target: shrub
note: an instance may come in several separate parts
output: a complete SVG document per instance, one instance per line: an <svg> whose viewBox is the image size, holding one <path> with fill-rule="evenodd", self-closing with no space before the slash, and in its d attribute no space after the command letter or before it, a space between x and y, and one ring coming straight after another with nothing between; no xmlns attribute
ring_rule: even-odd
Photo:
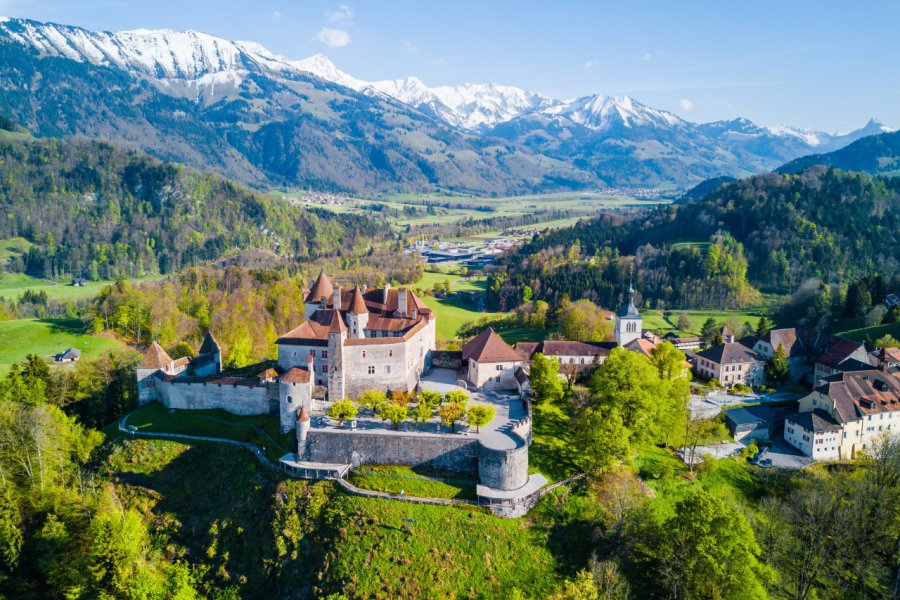
<svg viewBox="0 0 900 600"><path fill-rule="evenodd" d="M362 393L357 400L360 406L368 409L377 414L383 406L387 404L388 400L386 394L378 390L368 390Z"/></svg>
<svg viewBox="0 0 900 600"><path fill-rule="evenodd" d="M437 408L441 403L442 397L440 393L432 390L422 390L417 397L417 402L420 404L424 404L433 410Z"/></svg>
<svg viewBox="0 0 900 600"><path fill-rule="evenodd" d="M350 400L346 399L337 401L328 409L328 416L338 421L342 424L347 420L353 419L357 415L358 411L357 406Z"/></svg>
<svg viewBox="0 0 900 600"><path fill-rule="evenodd" d="M458 404L461 408L465 408L469 398L468 394L461 390L454 390L446 393L444 397L444 402L454 404Z"/></svg>

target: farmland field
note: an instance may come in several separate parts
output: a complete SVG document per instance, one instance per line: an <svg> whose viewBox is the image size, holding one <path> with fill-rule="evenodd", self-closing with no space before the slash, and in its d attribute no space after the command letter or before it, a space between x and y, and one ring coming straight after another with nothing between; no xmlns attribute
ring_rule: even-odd
<svg viewBox="0 0 900 600"><path fill-rule="evenodd" d="M52 355L62 352L71 347L81 350L82 358L96 356L112 350L125 348L125 344L110 338L82 333L82 323L75 319L23 319L21 320L0 321L0 375L6 374L13 362L22 362L28 354L36 354L48 360L52 360Z"/></svg>
<svg viewBox="0 0 900 600"><path fill-rule="evenodd" d="M734 311L690 310L681 311L673 310L667 320L660 311L642 311L643 323L645 329L651 330L659 334L674 332L678 334L699 335L703 324L708 318L714 318L719 324L729 320L735 320L741 324L747 322L754 328L756 327L762 312L754 311ZM690 325L686 331L678 330L678 320L681 313L686 314Z"/></svg>

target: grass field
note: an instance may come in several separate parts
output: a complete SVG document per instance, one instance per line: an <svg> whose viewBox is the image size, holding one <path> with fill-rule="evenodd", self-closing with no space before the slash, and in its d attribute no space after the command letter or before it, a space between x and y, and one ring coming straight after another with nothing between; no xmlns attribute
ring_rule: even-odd
<svg viewBox="0 0 900 600"><path fill-rule="evenodd" d="M741 324L748 322L755 329L762 313L754 311L737 311L673 310L668 320L664 318L661 311L642 311L644 329L649 329L659 334L674 332L678 334L699 335L703 324L710 317L715 319L719 324L731 319L735 319ZM681 313L686 314L690 325L686 331L678 331L678 320Z"/></svg>
<svg viewBox="0 0 900 600"><path fill-rule="evenodd" d="M480 312L475 309L468 300L451 294L445 298L439 298L427 296L422 298L426 305L433 310L437 318L437 332L439 336L448 341L456 339L459 330L464 324L484 318L502 318L506 313L498 313Z"/></svg>
<svg viewBox="0 0 900 600"><path fill-rule="evenodd" d="M20 256L26 253L32 244L24 238L20 237L0 239L0 264L5 263L9 257Z"/></svg>
<svg viewBox="0 0 900 600"><path fill-rule="evenodd" d="M32 277L24 274L10 273L0 273L0 296L9 300L14 300L21 296L26 290L39 291L45 291L51 300L74 300L92 298L98 294L102 288L113 283L109 281L88 281L82 286L72 286L67 283L61 283ZM161 275L139 279L130 280L133 282L150 281L161 279Z"/></svg>
<svg viewBox="0 0 900 600"><path fill-rule="evenodd" d="M843 329L838 323L838 329L842 329L836 332L839 336L858 341L863 341L867 339L875 340L889 334L895 338L900 340L900 322L895 323L866 327L861 327L849 329Z"/></svg>
<svg viewBox="0 0 900 600"><path fill-rule="evenodd" d="M395 494L402 493L409 496L456 499L475 499L477 479L468 478L461 474L448 472L444 473L426 473L410 467L387 465L366 465L353 470L350 475L350 482L361 488Z"/></svg>
<svg viewBox="0 0 900 600"><path fill-rule="evenodd" d="M276 463L280 457L289 452L295 451L296 441L293 433L281 434L277 419L268 415L256 416L238 416L219 410L169 411L158 404L152 403L135 410L128 420L128 424L143 432L173 433L223 438L249 442L265 448L268 459Z"/></svg>
<svg viewBox="0 0 900 600"><path fill-rule="evenodd" d="M125 348L126 346L115 339L83 333L81 321L74 319L24 319L21 320L0 321L0 375L6 374L13 362L22 362L28 354L36 354L49 360L54 355L72 347L82 350L82 358L97 356L112 350Z"/></svg>
<svg viewBox="0 0 900 600"><path fill-rule="evenodd" d="M324 205L316 207L339 213L368 214L374 205L383 205L400 211L411 206L422 211L414 216L403 215L388 219L396 227L411 227L454 223L466 218L481 219L496 217L506 217L540 213L544 211L571 211L572 216L564 219L553 218L527 227L561 227L573 225L579 218L595 216L605 210L628 207L645 207L669 202L669 199L647 200L624 195L592 191L587 191L490 198L441 194L416 194L402 193L385 195L374 200L364 199L353 199L350 205ZM433 206L432 214L425 214L423 209L429 204ZM451 203L453 208L445 208L437 205ZM295 194L283 192L284 196L289 197Z"/></svg>

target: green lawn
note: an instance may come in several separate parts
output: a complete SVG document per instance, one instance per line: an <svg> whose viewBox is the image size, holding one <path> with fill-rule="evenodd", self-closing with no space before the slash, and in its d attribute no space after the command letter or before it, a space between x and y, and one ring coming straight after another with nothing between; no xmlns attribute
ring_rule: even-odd
<svg viewBox="0 0 900 600"><path fill-rule="evenodd" d="M729 319L735 319L740 323L749 322L752 328L756 327L762 313L754 310L742 311L673 310L668 320L664 318L661 311L647 310L642 312L644 329L649 329L659 334L664 334L670 332L689 335L699 335L703 324L710 317L714 318L717 322L722 323ZM678 331L678 321L680 313L686 313L690 325L686 331Z"/></svg>
<svg viewBox="0 0 900 600"><path fill-rule="evenodd" d="M456 339L459 330L464 324L484 318L502 318L506 313L477 312L466 298L451 294L445 298L439 298L424 296L422 299L435 314L437 318L437 332L439 336L448 341Z"/></svg>
<svg viewBox="0 0 900 600"><path fill-rule="evenodd" d="M277 417L267 415L255 416L240 416L231 414L221 410L167 410L155 402L135 410L129 418L127 424L136 427L143 432L173 433L223 438L249 442L265 448L268 459L276 463L282 455L296 450L295 433L281 434Z"/></svg>
<svg viewBox="0 0 900 600"><path fill-rule="evenodd" d="M864 341L867 337L873 341L887 334L892 335L895 339L900 339L900 322L883 325L848 329L837 332L837 335L858 341Z"/></svg>
<svg viewBox="0 0 900 600"><path fill-rule="evenodd" d="M380 465L365 465L351 471L350 482L358 487L375 491L421 497L459 499L475 499L477 479L469 478L462 474L449 472L427 473L407 466Z"/></svg>
<svg viewBox="0 0 900 600"><path fill-rule="evenodd" d="M23 319L19 320L0 321L0 375L5 374L13 362L22 362L28 354L36 354L51 361L53 355L72 347L81 350L83 358L98 356L112 350L127 348L124 344L112 338L87 334L83 333L82 322L76 319Z"/></svg>
<svg viewBox="0 0 900 600"><path fill-rule="evenodd" d="M0 264L6 263L7 259L14 256L20 256L27 252L32 244L24 238L20 237L0 239Z"/></svg>
<svg viewBox="0 0 900 600"><path fill-rule="evenodd" d="M0 273L0 297L12 300L18 299L26 290L39 291L45 291L51 300L75 300L89 298L96 296L102 288L113 283L109 281L87 281L84 286L73 286L66 282L62 283L33 277L25 274L9 273ZM130 280L133 282L150 281L161 279L161 275L146 278Z"/></svg>

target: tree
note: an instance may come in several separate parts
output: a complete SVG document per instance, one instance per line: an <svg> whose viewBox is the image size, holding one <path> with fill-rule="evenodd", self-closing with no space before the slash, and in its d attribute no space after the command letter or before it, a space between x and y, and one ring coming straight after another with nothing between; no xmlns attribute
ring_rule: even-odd
<svg viewBox="0 0 900 600"><path fill-rule="evenodd" d="M681 312L678 317L677 327L679 331L684 332L688 332L690 329L690 321L686 313Z"/></svg>
<svg viewBox="0 0 900 600"><path fill-rule="evenodd" d="M716 337L719 336L719 328L715 320L711 317L706 319L701 329L701 342L704 347L708 347L716 345Z"/></svg>
<svg viewBox="0 0 900 600"><path fill-rule="evenodd" d="M432 390L421 390L418 394L416 399L419 404L423 404L433 410L437 408L441 403L442 398L440 393Z"/></svg>
<svg viewBox="0 0 900 600"><path fill-rule="evenodd" d="M383 420L392 422L394 429L399 429L399 424L406 420L408 417L408 411L407 407L394 402L391 402L381 407L379 415Z"/></svg>
<svg viewBox="0 0 900 600"><path fill-rule="evenodd" d="M489 423L494 419L496 412L495 408L491 405L479 404L474 404L466 410L466 419L469 424L476 426L476 432L480 432L480 427Z"/></svg>
<svg viewBox="0 0 900 600"><path fill-rule="evenodd" d="M755 335L761 338L765 336L772 327L772 323L766 315L762 315L759 320L756 327L755 331Z"/></svg>
<svg viewBox="0 0 900 600"><path fill-rule="evenodd" d="M382 407L388 403L388 399L386 394L379 390L370 389L365 391L358 397L357 401L358 405L371 410L374 414L378 414Z"/></svg>
<svg viewBox="0 0 900 600"><path fill-rule="evenodd" d="M425 423L429 421L433 415L434 410L430 404L422 401L420 401L417 405L414 412L414 420L419 423Z"/></svg>
<svg viewBox="0 0 900 600"><path fill-rule="evenodd" d="M547 357L541 353L536 353L534 356L531 369L529 373L529 377L531 389L535 394L536 398L539 402L549 401L554 402L563 397L563 383L559 376L559 360L555 357Z"/></svg>
<svg viewBox="0 0 900 600"><path fill-rule="evenodd" d="M671 381L689 379L689 371L686 365L686 357L684 353L679 350L670 342L661 342L656 347L651 350L651 363L657 368L660 379L663 379Z"/></svg>
<svg viewBox="0 0 900 600"><path fill-rule="evenodd" d="M328 411L328 416L342 424L346 421L352 419L357 416L358 412L357 406L349 399L335 401Z"/></svg>
<svg viewBox="0 0 900 600"><path fill-rule="evenodd" d="M451 390L445 394L444 399L446 403L456 404L464 409L469 399L469 395L465 392L461 390Z"/></svg>
<svg viewBox="0 0 900 600"><path fill-rule="evenodd" d="M575 421L573 435L573 444L577 452L576 462L582 469L596 477L612 470L628 458L631 448L631 432L624 426L622 418L617 409L611 408L604 410L595 407L586 409Z"/></svg>
<svg viewBox="0 0 900 600"><path fill-rule="evenodd" d="M465 409L463 405L455 402L446 402L438 410L438 414L443 424L451 428L451 431L455 430L455 423L463 418L465 414Z"/></svg>
<svg viewBox="0 0 900 600"><path fill-rule="evenodd" d="M612 349L606 360L595 370L588 383L588 387L592 394L592 404L602 409L605 415L609 409L615 409L624 426L633 436L635 441L648 441L660 432L658 416L661 406L659 397L672 397L665 394L656 368L645 356L617 347Z"/></svg>
<svg viewBox="0 0 900 600"><path fill-rule="evenodd" d="M735 509L714 497L701 487L695 487L676 504L674 516L663 523L660 542L653 551L657 558L660 579L667 593L674 598L766 598L764 585L773 579L770 569L759 562L760 549L755 540L753 531L743 516Z"/></svg>
<svg viewBox="0 0 900 600"><path fill-rule="evenodd" d="M575 302L566 301L562 302L557 313L558 328L561 334L568 339L580 341L604 341L609 335L612 327L606 317L606 312L589 300L582 299Z"/></svg>
<svg viewBox="0 0 900 600"><path fill-rule="evenodd" d="M898 340L888 333L874 341L875 348L896 348L900 347L900 340Z"/></svg>
<svg viewBox="0 0 900 600"><path fill-rule="evenodd" d="M788 358L783 345L780 341L773 355L766 365L766 371L771 381L780 385L787 381L790 373L790 368Z"/></svg>

